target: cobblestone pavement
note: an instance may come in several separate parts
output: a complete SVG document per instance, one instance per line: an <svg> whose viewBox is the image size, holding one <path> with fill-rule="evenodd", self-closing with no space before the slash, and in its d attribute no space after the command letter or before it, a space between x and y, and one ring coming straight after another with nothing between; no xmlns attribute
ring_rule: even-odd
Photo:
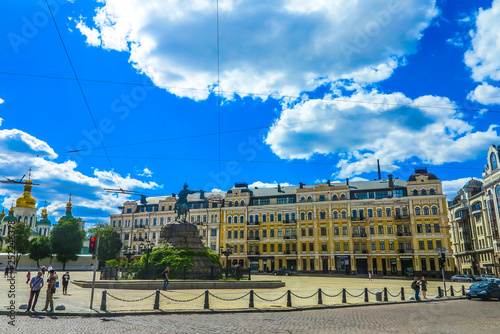
<svg viewBox="0 0 500 334"><path fill-rule="evenodd" d="M121 333L132 332L144 334L155 333L306 333L412 333L420 334L429 333L437 334L442 333L465 334L476 333L487 334L500 333L500 301L456 300L454 301L435 301L427 303L414 303L338 309L329 309L286 312L235 313L215 314L167 315L133 316L106 318L48 317L44 315L27 317L16 317L16 328L9 328L4 315L0 326L0 333L90 333Z"/></svg>
<svg viewBox="0 0 500 334"><path fill-rule="evenodd" d="M260 297L270 300L276 299L285 294L288 289L293 292L292 303L294 307L317 305L317 295L310 298L300 298L314 295L320 287L324 293L323 298L323 305L330 305L341 304L341 295L334 298L329 296L337 295L345 287L349 293L347 297L347 304L364 303L363 288L368 288L370 292L380 292L386 286L390 294L388 298L389 302L401 300L399 294L401 287L405 287L405 296L407 300L411 296L410 281L398 279L382 279L378 278L371 281L365 278L345 277L325 277L254 275L251 280L281 280L286 283L286 287L275 289L255 289L255 308L264 309L286 308L286 296L274 302L264 301ZM94 297L93 311L89 309L90 299L90 289L70 284L67 295L62 295L60 287L54 297L55 305L64 305L69 313L87 313L98 311L101 301L102 289L96 289ZM107 302L107 310L111 312L153 311L154 295L138 302L123 302L108 295ZM160 310L202 310L204 302L203 296L191 302L176 302L165 297L160 297ZM28 303L29 288L25 278L26 272L17 272L15 276L15 300L16 310L23 303ZM214 310L227 309L244 309L249 307L249 296L230 302L210 297L210 309ZM113 289L108 291L111 295L124 300L138 300L151 295L154 290L135 290ZM176 300L188 300L201 295L205 290L171 290L161 293ZM228 299L235 299L248 293L248 290L230 290L209 290L213 295ZM7 279L0 278L0 305L3 311L9 302L3 303L3 299L8 296L10 285ZM92 280L92 272L70 272L71 280ZM428 294L431 299L437 294L437 288L442 282L430 281ZM45 300L45 289L41 292L37 306L37 310L42 310ZM462 283L454 283L454 290L459 291ZM370 293L369 298L370 302L375 302L375 296ZM60 270L59 274L60 278L64 274Z"/></svg>

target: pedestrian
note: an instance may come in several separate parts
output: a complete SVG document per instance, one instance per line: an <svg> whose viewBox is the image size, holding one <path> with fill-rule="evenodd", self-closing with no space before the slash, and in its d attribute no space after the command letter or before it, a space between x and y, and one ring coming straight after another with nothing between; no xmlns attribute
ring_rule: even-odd
<svg viewBox="0 0 500 334"><path fill-rule="evenodd" d="M425 276L422 276L422 278L419 283L419 284L421 287L422 295L424 299L427 299L426 295L427 291L427 286L428 282L426 281Z"/></svg>
<svg viewBox="0 0 500 334"><path fill-rule="evenodd" d="M8 275L9 271L9 267L7 266L6 265L4 272L4 277L5 279Z"/></svg>
<svg viewBox="0 0 500 334"><path fill-rule="evenodd" d="M11 264L9 268L10 272L10 276L12 277L14 270L14 266Z"/></svg>
<svg viewBox="0 0 500 334"><path fill-rule="evenodd" d="M419 295L420 289L419 282L417 277L414 277L414 279L411 284L411 288L414 289L415 293L415 300L419 301L420 299Z"/></svg>
<svg viewBox="0 0 500 334"><path fill-rule="evenodd" d="M91 264L91 270L94 271L94 266L95 265Z"/></svg>
<svg viewBox="0 0 500 334"><path fill-rule="evenodd" d="M53 271L53 268L50 264L47 270L50 272L52 269Z"/></svg>
<svg viewBox="0 0 500 334"><path fill-rule="evenodd" d="M35 309L39 294L41 290L44 285L44 280L42 276L42 272L38 270L37 276L32 278L30 284L30 296L28 306L26 312L30 312L31 309L34 312L36 312Z"/></svg>
<svg viewBox="0 0 500 334"><path fill-rule="evenodd" d="M43 265L41 269L42 273L42 276L45 276L46 267L44 266Z"/></svg>
<svg viewBox="0 0 500 334"><path fill-rule="evenodd" d="M29 283L31 276L31 272L29 269L26 276L27 278L26 284L30 284Z"/></svg>
<svg viewBox="0 0 500 334"><path fill-rule="evenodd" d="M163 289L165 292L169 283L169 276L168 278L170 268L169 267L166 267L166 268L162 273L161 275L164 279Z"/></svg>
<svg viewBox="0 0 500 334"><path fill-rule="evenodd" d="M47 283L46 298L45 305L42 311L52 312L54 311L53 302L53 295L55 292L55 287L56 283L55 272L54 270L50 270L48 276ZM47 309L50 305L50 309L48 311Z"/></svg>
<svg viewBox="0 0 500 334"><path fill-rule="evenodd" d="M372 281L372 274L370 271L368 274L369 281Z"/></svg>
<svg viewBox="0 0 500 334"><path fill-rule="evenodd" d="M63 293L65 296L67 293L67 288L69 283L70 277L68 270L62 277Z"/></svg>

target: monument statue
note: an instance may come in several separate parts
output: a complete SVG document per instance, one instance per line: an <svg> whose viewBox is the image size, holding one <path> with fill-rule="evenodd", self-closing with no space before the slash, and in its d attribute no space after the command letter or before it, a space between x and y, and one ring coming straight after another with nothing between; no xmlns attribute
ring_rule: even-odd
<svg viewBox="0 0 500 334"><path fill-rule="evenodd" d="M187 198L189 194L193 194L198 192L200 191L187 190L188 186L185 182L183 189L179 193L174 208L174 212L176 212L177 216L175 220L178 221L187 222L186 217L187 219L187 214L189 211L189 206ZM183 215L184 217L181 219L179 218Z"/></svg>

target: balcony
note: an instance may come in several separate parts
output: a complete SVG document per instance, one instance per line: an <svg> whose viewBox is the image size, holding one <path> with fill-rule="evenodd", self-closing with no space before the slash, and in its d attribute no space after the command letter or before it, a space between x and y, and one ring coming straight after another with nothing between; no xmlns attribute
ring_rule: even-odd
<svg viewBox="0 0 500 334"><path fill-rule="evenodd" d="M365 221L365 217L363 216L359 217L351 217L351 221Z"/></svg>
<svg viewBox="0 0 500 334"><path fill-rule="evenodd" d="M291 219L287 220L285 220L284 219L283 224L296 224L297 222L297 220L295 219Z"/></svg>
<svg viewBox="0 0 500 334"><path fill-rule="evenodd" d="M247 240L251 240L258 241L260 240L260 237L258 236L249 236L248 235Z"/></svg>
<svg viewBox="0 0 500 334"><path fill-rule="evenodd" d="M362 254L362 250L354 250L354 254Z"/></svg>
<svg viewBox="0 0 500 334"><path fill-rule="evenodd" d="M297 251L283 251L283 254L288 255L297 255Z"/></svg>
<svg viewBox="0 0 500 334"><path fill-rule="evenodd" d="M260 251L249 251L248 250L247 255L260 255Z"/></svg>
<svg viewBox="0 0 500 334"><path fill-rule="evenodd" d="M247 226L256 226L260 225L260 222L251 222L247 221Z"/></svg>
<svg viewBox="0 0 500 334"><path fill-rule="evenodd" d="M409 220L410 218L411 217L407 214L396 214L394 217L395 220Z"/></svg>
<svg viewBox="0 0 500 334"><path fill-rule="evenodd" d="M395 234L399 237L411 237L412 235L412 233L410 232L398 232Z"/></svg>
<svg viewBox="0 0 500 334"><path fill-rule="evenodd" d="M366 238L367 236L367 234L365 233L353 233L352 236L354 238Z"/></svg>
<svg viewBox="0 0 500 334"><path fill-rule="evenodd" d="M362 254L368 254L368 250L362 250Z"/></svg>
<svg viewBox="0 0 500 334"><path fill-rule="evenodd" d="M414 253L414 250L412 249L400 249L399 248L398 253L402 254L409 253L407 254L411 253Z"/></svg>
<svg viewBox="0 0 500 334"><path fill-rule="evenodd" d="M297 239L297 235L292 235L288 236L286 235L282 238L285 240L295 240Z"/></svg>

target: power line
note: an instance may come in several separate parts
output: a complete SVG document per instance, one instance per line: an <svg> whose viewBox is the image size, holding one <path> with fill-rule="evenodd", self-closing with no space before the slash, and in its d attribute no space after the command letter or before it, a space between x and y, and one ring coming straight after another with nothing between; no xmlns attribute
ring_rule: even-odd
<svg viewBox="0 0 500 334"><path fill-rule="evenodd" d="M218 167L218 181L219 189L221 186L221 130L221 125L220 102L220 55L219 32L219 0L216 1L217 8L216 13L217 19L216 17L217 29L217 104L218 126L218 156L219 160Z"/></svg>

